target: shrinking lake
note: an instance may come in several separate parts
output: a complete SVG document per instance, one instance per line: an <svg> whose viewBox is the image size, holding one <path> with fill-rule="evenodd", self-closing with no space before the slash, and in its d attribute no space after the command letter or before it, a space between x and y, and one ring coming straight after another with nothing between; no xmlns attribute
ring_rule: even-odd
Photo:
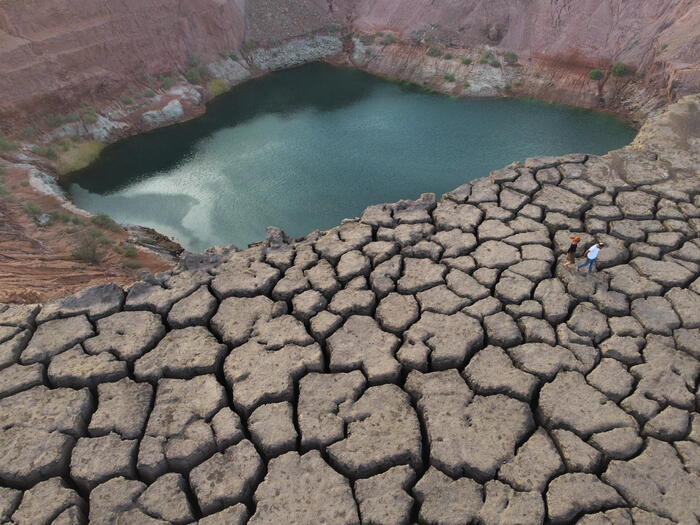
<svg viewBox="0 0 700 525"><path fill-rule="evenodd" d="M192 121L125 140L106 149L99 161L71 177L64 185L77 205L91 212L108 214L120 222L149 226L174 238L189 250L200 251L216 244L234 244L241 247L264 238L266 225L279 226L292 236L302 236L315 229L329 229L345 218L358 216L367 205L416 197L425 192L443 193L513 161L540 155L556 155L575 152L602 154L630 143L636 132L625 123L607 115L529 100L489 100L455 99L388 82L358 71L336 68L323 64L315 64L276 73L240 86L209 104L207 115Z"/></svg>

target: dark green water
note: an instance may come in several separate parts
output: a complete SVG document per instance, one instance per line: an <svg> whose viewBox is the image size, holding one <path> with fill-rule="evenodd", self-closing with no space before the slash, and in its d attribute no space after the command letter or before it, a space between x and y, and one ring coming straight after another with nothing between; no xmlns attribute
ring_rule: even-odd
<svg viewBox="0 0 700 525"><path fill-rule="evenodd" d="M602 114L527 100L462 100L420 92L355 71L313 64L246 83L211 103L205 117L126 140L108 148L98 162L72 177L66 187L75 203L86 210L110 214L116 221L150 226L174 238L189 249L198 251L217 244L235 244L241 247L264 238L266 225L279 226L292 236L302 236L315 229L328 229L344 218L358 216L367 205L415 197L424 192L441 194L511 162L533 156L580 152L600 154L630 143L636 132L623 122Z"/></svg>

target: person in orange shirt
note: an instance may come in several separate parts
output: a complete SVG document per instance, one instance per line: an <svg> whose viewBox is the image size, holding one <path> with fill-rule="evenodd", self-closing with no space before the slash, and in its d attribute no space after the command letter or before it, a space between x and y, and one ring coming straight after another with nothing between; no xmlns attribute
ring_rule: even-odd
<svg viewBox="0 0 700 525"><path fill-rule="evenodd" d="M580 236L574 236L570 238L571 243L566 253L566 258L565 267L568 267L574 264L575 262L576 253L578 245L581 240Z"/></svg>

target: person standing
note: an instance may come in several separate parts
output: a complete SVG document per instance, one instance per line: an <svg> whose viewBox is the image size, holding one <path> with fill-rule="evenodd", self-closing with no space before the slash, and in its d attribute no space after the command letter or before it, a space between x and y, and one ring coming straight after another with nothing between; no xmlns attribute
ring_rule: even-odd
<svg viewBox="0 0 700 525"><path fill-rule="evenodd" d="M565 267L569 267L575 263L575 258L578 245L581 240L580 236L574 236L570 238L571 243L568 249L566 254L566 258Z"/></svg>
<svg viewBox="0 0 700 525"><path fill-rule="evenodd" d="M588 265L588 273L592 273L594 265L600 251L605 245L601 242L600 242L590 247L586 252L586 260L576 268L581 268Z"/></svg>

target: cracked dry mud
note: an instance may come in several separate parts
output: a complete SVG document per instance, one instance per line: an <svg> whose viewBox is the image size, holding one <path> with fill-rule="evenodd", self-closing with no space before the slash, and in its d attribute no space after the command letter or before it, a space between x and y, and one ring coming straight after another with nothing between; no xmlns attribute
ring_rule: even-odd
<svg viewBox="0 0 700 525"><path fill-rule="evenodd" d="M0 305L0 523L23 524L395 524L697 524L700 516L700 205L698 97L684 99L644 126L635 144L602 157L580 155L529 159L462 186L437 201L431 194L414 201L374 206L336 228L294 242L272 228L266 241L243 251L213 251L200 260L192 256L176 270L135 284L129 290L106 284L45 305ZM586 275L563 265L568 236L575 231L588 243L604 240L597 273Z"/></svg>

